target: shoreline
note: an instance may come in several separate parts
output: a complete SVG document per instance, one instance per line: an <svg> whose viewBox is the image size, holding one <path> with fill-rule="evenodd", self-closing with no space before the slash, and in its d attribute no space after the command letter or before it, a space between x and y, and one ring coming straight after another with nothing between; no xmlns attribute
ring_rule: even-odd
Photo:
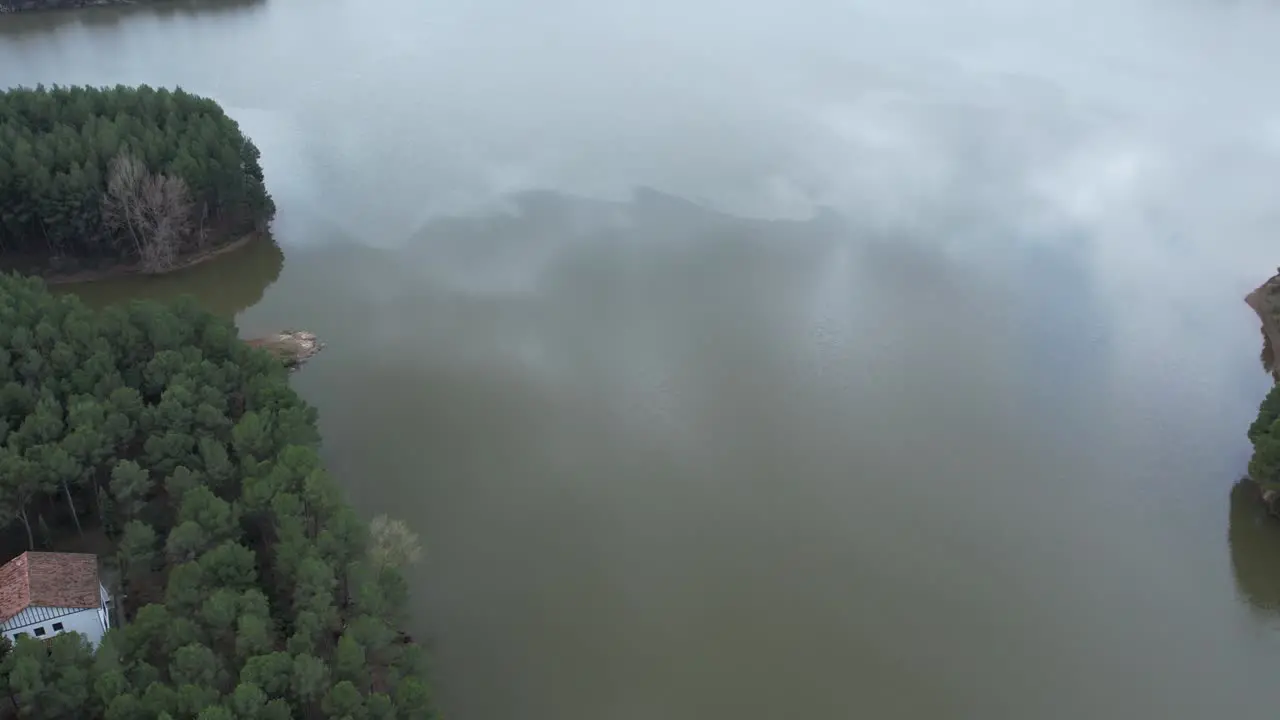
<svg viewBox="0 0 1280 720"><path fill-rule="evenodd" d="M139 4L138 0L27 0L15 6L0 4L0 15L45 12L64 10L72 10L96 7L134 5Z"/></svg>
<svg viewBox="0 0 1280 720"><path fill-rule="evenodd" d="M233 241L181 257L173 267L161 273L148 273L143 271L136 265L117 265L105 268L81 270L67 273L51 272L31 272L23 273L41 279L50 286L87 283L132 276L163 276L191 268L220 256L243 248L262 237L264 233L260 231L252 231Z"/></svg>
<svg viewBox="0 0 1280 720"><path fill-rule="evenodd" d="M229 6L233 7L257 4L266 0L0 0L0 16L33 14L101 8L136 8L149 7L174 8L181 11L211 8L216 11Z"/></svg>

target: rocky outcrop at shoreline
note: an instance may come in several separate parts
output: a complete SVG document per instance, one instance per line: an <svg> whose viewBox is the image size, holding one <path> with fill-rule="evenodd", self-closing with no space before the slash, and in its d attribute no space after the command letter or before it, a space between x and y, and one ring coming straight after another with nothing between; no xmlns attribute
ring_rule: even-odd
<svg viewBox="0 0 1280 720"><path fill-rule="evenodd" d="M250 339L246 341L249 345L261 348L276 356L292 371L296 371L325 347L324 343L319 340L315 334L307 331L293 331L287 330L277 334L261 338Z"/></svg>
<svg viewBox="0 0 1280 720"><path fill-rule="evenodd" d="M1280 367L1277 366L1275 353L1280 344L1280 267L1277 273L1252 292L1244 300L1255 312L1261 320L1263 343L1261 359L1264 368L1276 382L1280 382Z"/></svg>

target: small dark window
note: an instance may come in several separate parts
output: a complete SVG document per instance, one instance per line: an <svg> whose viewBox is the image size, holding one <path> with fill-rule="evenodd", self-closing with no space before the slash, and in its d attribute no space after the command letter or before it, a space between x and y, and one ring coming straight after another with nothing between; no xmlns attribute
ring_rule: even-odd
<svg viewBox="0 0 1280 720"><path fill-rule="evenodd" d="M28 636L26 632L19 632L15 634L15 639L24 637Z"/></svg>
<svg viewBox="0 0 1280 720"><path fill-rule="evenodd" d="M38 627L33 630L33 634L37 637L45 636L46 632L43 627Z"/></svg>
<svg viewBox="0 0 1280 720"><path fill-rule="evenodd" d="M58 632L63 631L64 627L62 623L53 623L52 628L54 632Z"/></svg>

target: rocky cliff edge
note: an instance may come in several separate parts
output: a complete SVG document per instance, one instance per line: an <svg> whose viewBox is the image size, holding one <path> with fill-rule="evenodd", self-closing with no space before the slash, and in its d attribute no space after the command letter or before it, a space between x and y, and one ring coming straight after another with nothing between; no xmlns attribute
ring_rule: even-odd
<svg viewBox="0 0 1280 720"><path fill-rule="evenodd" d="M1255 312L1261 320L1263 342L1261 358L1264 369L1271 374L1275 381L1280 382L1280 368L1276 364L1275 348L1280 347L1280 267L1277 273L1252 292L1246 296L1245 301Z"/></svg>

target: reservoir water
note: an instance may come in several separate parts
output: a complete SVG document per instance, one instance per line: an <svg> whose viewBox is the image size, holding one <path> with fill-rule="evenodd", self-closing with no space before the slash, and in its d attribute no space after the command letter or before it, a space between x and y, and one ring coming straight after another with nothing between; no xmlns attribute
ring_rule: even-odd
<svg viewBox="0 0 1280 720"><path fill-rule="evenodd" d="M415 635L430 645L439 707L455 720L727 720L731 718L1274 718L1274 669L1280 665L1280 534L1237 483L1249 456L1245 431L1266 388L1257 322L1241 299L1280 262L1280 96L1274 90L1280 8L1261 2L802 0L600 2L216 0L0 17L0 84L175 84L218 100L256 142L278 210L273 239L178 275L79 288L93 302L190 292L252 334L294 327L316 331L329 347L292 382L320 410L326 460L362 513L402 517L423 537L425 559L412 569Z"/></svg>

